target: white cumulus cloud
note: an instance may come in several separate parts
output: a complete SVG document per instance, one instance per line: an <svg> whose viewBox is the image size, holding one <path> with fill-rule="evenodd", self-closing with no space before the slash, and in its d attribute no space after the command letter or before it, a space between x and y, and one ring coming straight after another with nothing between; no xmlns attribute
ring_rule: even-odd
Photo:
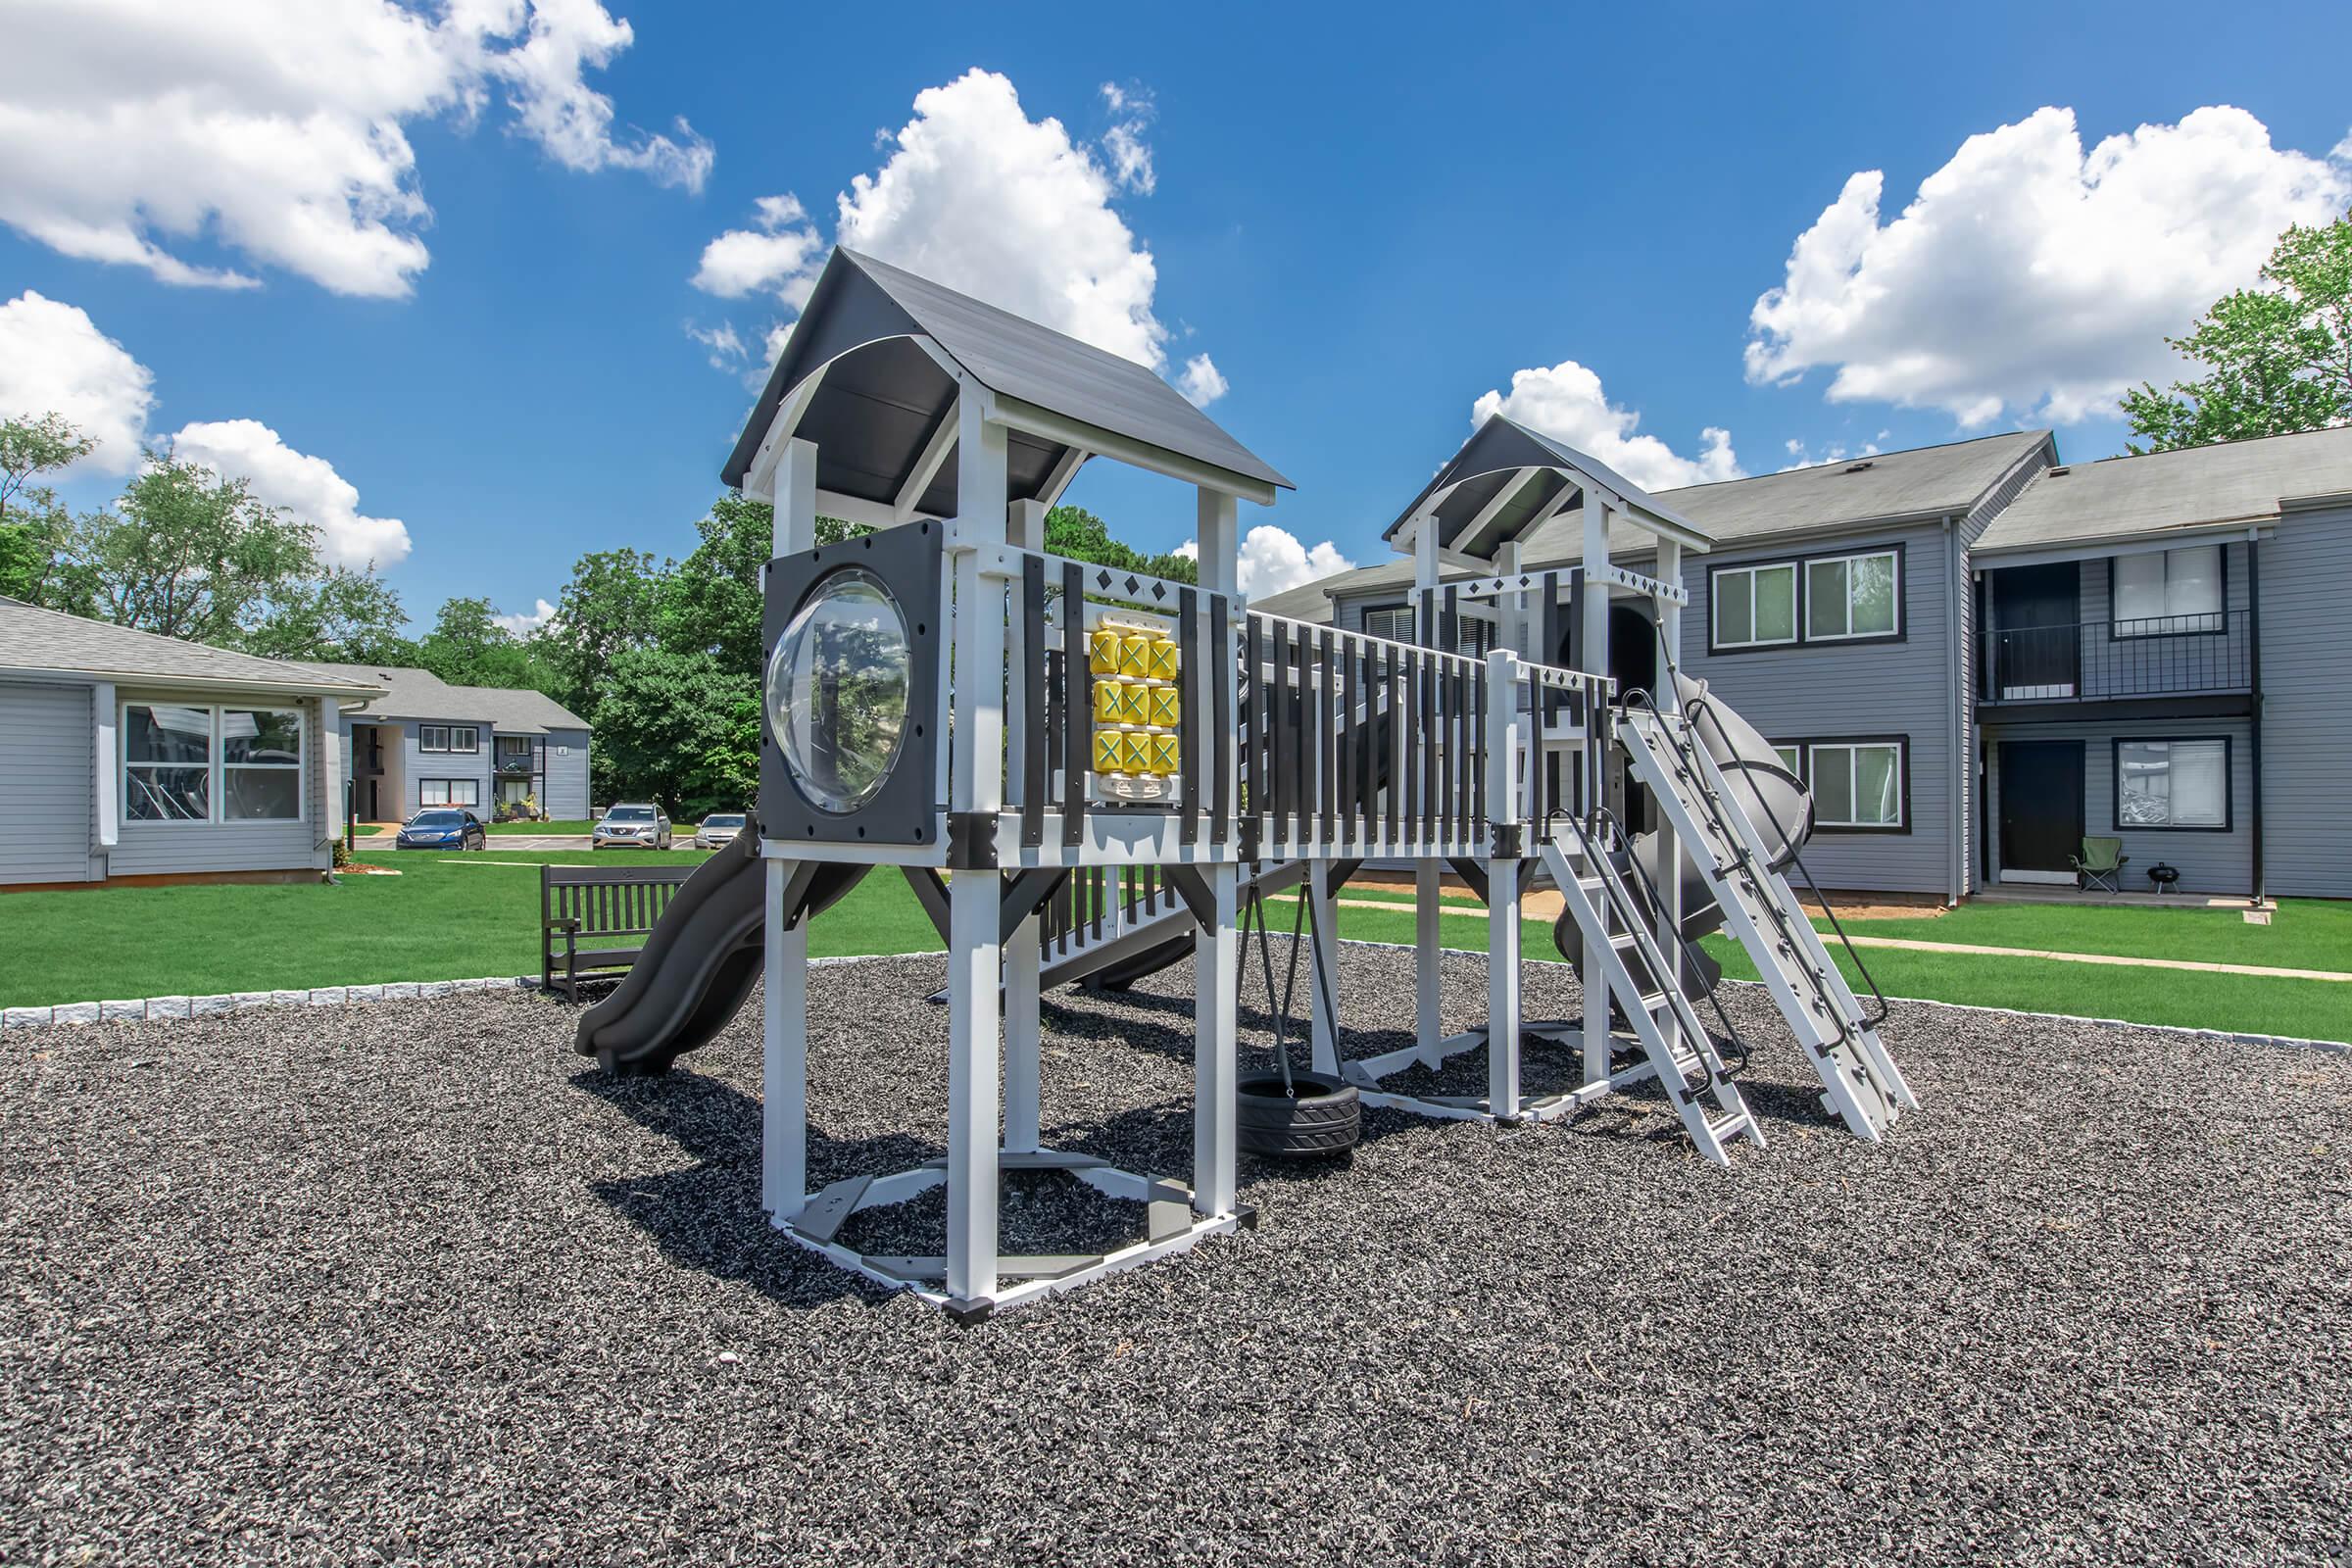
<svg viewBox="0 0 2352 1568"><path fill-rule="evenodd" d="M1496 412L1592 457L1643 488L1652 491L1744 476L1728 430L1711 426L1701 428L1701 446L1695 457L1683 457L1656 436L1638 433L1640 414L1609 403L1598 374L1571 359L1551 367L1524 368L1513 372L1509 393L1490 388L1473 406L1473 428Z"/></svg>
<svg viewBox="0 0 2352 1568"><path fill-rule="evenodd" d="M517 637L526 637L546 624L557 612L557 607L541 596L536 599L534 609L526 612L498 613L492 616L493 621Z"/></svg>
<svg viewBox="0 0 2352 1568"><path fill-rule="evenodd" d="M117 341L102 333L84 311L29 290L0 307L0 417L37 417L50 412L62 416L98 444L78 467L125 474L138 466L147 418L154 403L153 374Z"/></svg>
<svg viewBox="0 0 2352 1568"><path fill-rule="evenodd" d="M695 288L724 298L740 298L756 292L772 292L797 310L805 303L826 249L798 198L788 193L760 198L755 203L755 227L722 231L706 245L698 270L691 280Z"/></svg>
<svg viewBox="0 0 2352 1568"><path fill-rule="evenodd" d="M2220 294L2253 283L2278 233L2291 223L2325 223L2341 214L2352 195L2352 137L2324 160L2273 145L2266 125L2240 108L2198 108L2176 124L2146 124L2084 148L2072 110L2044 107L2018 122L1969 138L1891 220L1882 221L1883 172L1859 172L1792 247L1783 283L1755 301L1744 363L1752 382L1788 381L1815 368L1836 367L1827 396L1943 410L1971 428L2012 410L2066 423L2111 410L2123 391L2142 380L2168 381L2179 362L2162 338L2181 334Z"/></svg>
<svg viewBox="0 0 2352 1568"><path fill-rule="evenodd" d="M632 43L632 29L596 0L452 0L428 10L382 0L248 0L196 6L181 0L15 0L7 20L8 88L0 103L0 221L70 257L140 267L168 283L248 288L260 280L237 264L283 269L340 294L401 298L430 260L420 232L430 221L407 126L441 120L468 125L496 99L514 129L568 170L632 169L664 182L700 188L711 165L711 148L680 121L673 136L615 131L613 103L584 80Z"/></svg>
<svg viewBox="0 0 2352 1568"><path fill-rule="evenodd" d="M403 521L361 514L359 492L326 460L292 450L271 428L253 418L187 423L171 440L175 458L200 463L226 477L247 479L256 499L283 510L317 529L318 559L332 566L388 568L408 556L412 544Z"/></svg>
<svg viewBox="0 0 2352 1568"><path fill-rule="evenodd" d="M1183 395L1197 407L1204 407L1222 397L1231 389L1228 380L1217 368L1207 354L1203 353L1189 358L1175 383Z"/></svg>
<svg viewBox="0 0 2352 1568"><path fill-rule="evenodd" d="M1155 102L1147 90L1124 88L1114 83L1104 83L1099 88L1105 107L1115 118L1102 136L1102 145L1113 180L1119 187L1150 195L1156 187L1156 175L1152 149L1143 136L1155 113Z"/></svg>
<svg viewBox="0 0 2352 1568"><path fill-rule="evenodd" d="M1291 532L1271 524L1257 524L1244 538L1240 547L1237 587L1246 599L1263 598L1351 568L1353 564L1329 539L1307 548Z"/></svg>

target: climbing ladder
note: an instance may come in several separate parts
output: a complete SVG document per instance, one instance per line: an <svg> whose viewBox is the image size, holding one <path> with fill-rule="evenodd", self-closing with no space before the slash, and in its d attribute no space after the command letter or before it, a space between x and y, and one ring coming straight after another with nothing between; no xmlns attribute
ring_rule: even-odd
<svg viewBox="0 0 2352 1568"><path fill-rule="evenodd" d="M1601 978L1701 1154L1718 1165L1729 1165L1728 1141L1743 1135L1761 1149L1767 1140L1734 1082L1728 1077L1713 1041L1675 977L1677 971L1646 923L1626 875L1594 842L1580 819L1555 819L1541 846L1542 857L1580 931L1601 935ZM1611 1074L1613 1085L1624 1085L1627 1075Z"/></svg>
<svg viewBox="0 0 2352 1568"><path fill-rule="evenodd" d="M1917 1109L1918 1102L1802 908L1793 890L1778 870L1757 823L1733 800L1720 767L1695 737L1686 716L1630 704L1615 730L1635 778L1646 787L1722 907L1727 927L1739 938L1824 1085L1824 1103L1859 1138L1878 1143L1903 1109Z"/></svg>

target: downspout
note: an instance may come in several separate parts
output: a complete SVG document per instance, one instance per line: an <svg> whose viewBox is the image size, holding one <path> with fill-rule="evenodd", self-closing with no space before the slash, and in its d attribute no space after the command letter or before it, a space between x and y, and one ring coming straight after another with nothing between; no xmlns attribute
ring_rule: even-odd
<svg viewBox="0 0 2352 1568"><path fill-rule="evenodd" d="M2260 636L2260 588L2257 539L2250 529L2247 542L2249 674L2250 698L2250 756L2251 777L2250 804L2252 892L2257 906L2265 900L2267 889L2263 804L2263 706Z"/></svg>
<svg viewBox="0 0 2352 1568"><path fill-rule="evenodd" d="M1944 684L1949 704L1950 787L1948 791L1947 851L1947 906L1957 906L1964 893L1967 809L1973 782L1973 760L1967 753L1966 694L1961 690L1959 639L1968 633L1961 616L1960 585L1963 566L1961 537L1953 516L1947 514L1941 523L1946 541L1946 636L1944 640Z"/></svg>

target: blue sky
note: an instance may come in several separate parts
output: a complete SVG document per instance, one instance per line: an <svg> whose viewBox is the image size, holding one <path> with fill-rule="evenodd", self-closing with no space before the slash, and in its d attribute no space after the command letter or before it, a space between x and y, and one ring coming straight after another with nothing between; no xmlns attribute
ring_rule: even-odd
<svg viewBox="0 0 2352 1568"><path fill-rule="evenodd" d="M2072 459L2121 448L2108 401L2218 289L2244 281L2281 221L2341 210L2352 183L2352 103L2340 86L2352 11L2159 7L1615 8L1626 15L1092 6L977 26L971 10L606 5L634 34L569 35L521 12L418 69L386 59L381 0L311 7L283 70L248 67L234 35L123 62L111 48L150 0L0 1L24 9L24 61L0 97L63 126L96 94L159 116L178 87L299 132L306 144L244 168L186 126L112 148L88 125L0 152L0 308L26 295L74 311L152 377L121 424L247 464L292 504L400 521L411 548L386 573L419 621L456 592L527 612L592 548L684 553L747 407L761 341L847 220L836 198L930 135L944 164L854 220L889 245L976 267L974 291L1059 290L1110 261L1152 258L1142 310L1170 377L1204 353L1229 388L1208 412L1298 484L1262 520L1358 563L1382 559L1378 532L1469 429L1475 401L1493 389L1572 439L1617 440L1639 478L1672 482L2053 421ZM0 318L0 406L129 396L64 316ZM987 209L1051 133L992 141L973 70L1004 78L1029 124L1055 118L1101 197L996 222ZM1071 492L1143 546L1189 538L1192 498L1171 484L1094 467ZM804 264L730 298L694 283L712 239L806 234ZM340 149L334 125L395 129L407 153ZM335 183L395 198L396 215L339 210ZM808 217L762 227L754 204L790 192ZM745 351L721 368L694 337L725 326ZM120 473L87 472L69 488L84 504L114 493ZM1791 248L1821 221L1813 268L1792 283ZM1771 329L1750 322L1760 295L1788 286ZM191 285L188 270L235 273L254 287ZM1875 217L1852 176L1883 171ZM314 243L323 178L331 232Z"/></svg>

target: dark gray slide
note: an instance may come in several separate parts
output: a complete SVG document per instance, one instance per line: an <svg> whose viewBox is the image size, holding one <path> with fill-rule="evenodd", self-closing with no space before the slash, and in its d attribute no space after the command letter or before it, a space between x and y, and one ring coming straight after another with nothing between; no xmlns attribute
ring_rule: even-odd
<svg viewBox="0 0 2352 1568"><path fill-rule="evenodd" d="M575 1029L575 1051L594 1057L610 1072L637 1074L663 1073L679 1055L710 1042L733 1018L760 979L764 949L764 879L755 835L746 831L704 863L677 889L635 962L612 992L583 1013ZM786 905L801 919L819 911L850 891L869 867L805 861L794 865Z"/></svg>

